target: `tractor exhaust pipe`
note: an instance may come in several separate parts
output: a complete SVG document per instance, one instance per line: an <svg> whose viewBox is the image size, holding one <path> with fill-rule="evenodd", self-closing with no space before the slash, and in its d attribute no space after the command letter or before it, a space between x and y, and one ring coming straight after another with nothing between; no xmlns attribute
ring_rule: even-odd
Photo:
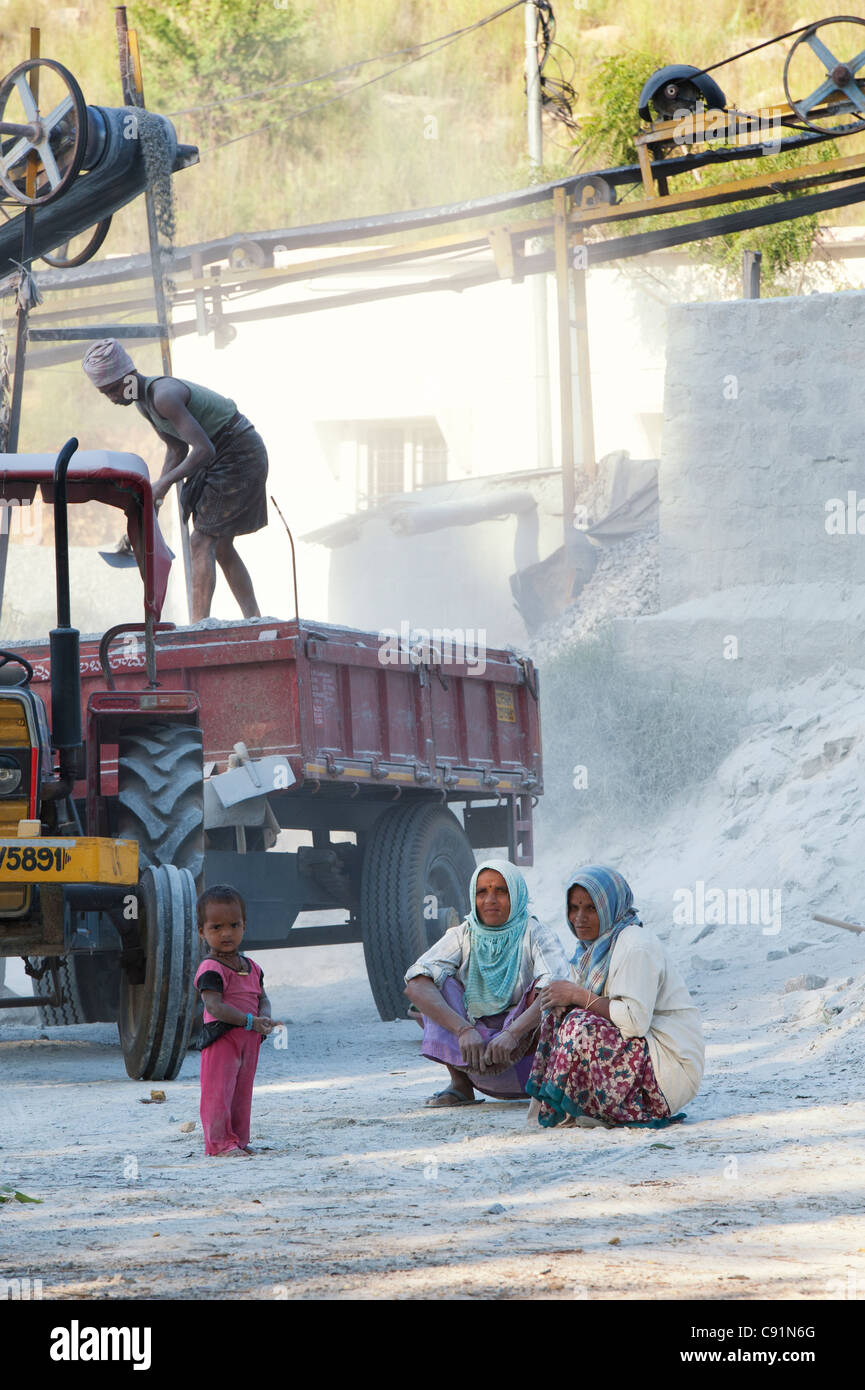
<svg viewBox="0 0 865 1390"><path fill-rule="evenodd" d="M78 439L70 438L58 454L54 472L54 515L57 610L57 627L50 632L52 743L58 753L61 777L78 777L82 768L81 683L79 657L79 631L71 626L68 531L66 477L69 464L78 447Z"/></svg>

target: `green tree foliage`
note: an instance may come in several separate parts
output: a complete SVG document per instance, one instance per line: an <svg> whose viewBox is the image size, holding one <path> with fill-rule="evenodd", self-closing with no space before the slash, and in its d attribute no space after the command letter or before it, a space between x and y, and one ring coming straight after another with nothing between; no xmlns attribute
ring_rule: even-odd
<svg viewBox="0 0 865 1390"><path fill-rule="evenodd" d="M9 1185L3 1184L0 1188L0 1205L12 1202L42 1204L42 1199L31 1197Z"/></svg>
<svg viewBox="0 0 865 1390"><path fill-rule="evenodd" d="M637 162L635 138L641 128L638 107L640 90L650 74L664 63L657 55L642 51L611 56L599 64L590 82L589 95L592 114L583 121L580 156L583 169L610 167ZM810 259L819 218L814 215L691 244L691 254L715 263L733 282L741 276L743 250L761 251L763 287L775 295L790 292L790 273ZM758 174L769 174L804 164L818 164L839 154L837 145L830 141L814 148L796 150L749 160L709 165L698 171L675 177L670 192L682 192ZM765 199L753 198L708 209L707 216L765 206ZM694 212L653 219L652 227L680 225L695 218ZM616 232L647 230L644 224L618 224ZM712 148L730 148L728 142L714 140ZM801 196L795 192L781 196Z"/></svg>
<svg viewBox="0 0 865 1390"><path fill-rule="evenodd" d="M818 213L788 221L714 238L695 245L695 253L706 257L731 278L741 277L743 250L748 249L762 253L762 286L776 296L791 292L790 274L810 260L820 220ZM817 147L789 151L759 159L712 166L702 171L701 188L740 177L777 172L805 164L816 165L839 155L836 143L829 141ZM765 206L766 199L752 198L714 209L714 213L738 211ZM803 196L809 189L780 194L785 199Z"/></svg>
<svg viewBox="0 0 865 1390"><path fill-rule="evenodd" d="M281 110L309 99L311 89L301 89L300 99L284 85L305 76L307 12L296 0L185 0L160 0L159 4L138 3L132 9L131 20L138 29L147 75L146 99L151 109L166 111L202 106L210 108L184 117L184 128L193 138L223 141L279 118ZM217 106L211 104L264 91L275 88L272 97Z"/></svg>
<svg viewBox="0 0 865 1390"><path fill-rule="evenodd" d="M666 59L645 51L633 51L605 58L595 68L589 84L588 96L592 114L582 121L580 154L583 166L587 169L637 163L637 153L634 141L641 127L638 111L639 94L646 80L652 72L665 65Z"/></svg>

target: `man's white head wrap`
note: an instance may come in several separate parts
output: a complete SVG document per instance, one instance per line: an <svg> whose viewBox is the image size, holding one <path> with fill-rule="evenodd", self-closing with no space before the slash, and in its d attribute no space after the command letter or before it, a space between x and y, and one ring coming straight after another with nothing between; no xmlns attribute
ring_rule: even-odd
<svg viewBox="0 0 865 1390"><path fill-rule="evenodd" d="M96 342L89 348L82 361L83 370L97 388L111 384L120 380L124 377L135 372L135 368L131 358L125 349L116 339L109 338Z"/></svg>

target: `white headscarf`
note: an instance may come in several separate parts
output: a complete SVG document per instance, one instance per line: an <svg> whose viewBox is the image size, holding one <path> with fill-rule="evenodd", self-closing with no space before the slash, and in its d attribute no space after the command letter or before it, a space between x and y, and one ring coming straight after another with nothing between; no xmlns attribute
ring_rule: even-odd
<svg viewBox="0 0 865 1390"><path fill-rule="evenodd" d="M82 360L82 368L96 387L100 387L114 383L135 372L135 368L131 358L126 350L116 339L110 338L95 342L89 349Z"/></svg>

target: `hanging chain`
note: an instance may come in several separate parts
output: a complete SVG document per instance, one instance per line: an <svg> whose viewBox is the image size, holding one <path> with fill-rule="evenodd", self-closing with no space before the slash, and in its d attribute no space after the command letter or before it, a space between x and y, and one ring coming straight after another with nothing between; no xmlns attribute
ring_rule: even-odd
<svg viewBox="0 0 865 1390"><path fill-rule="evenodd" d="M174 240L176 229L176 204L172 176L175 152L163 119L140 106L134 110L146 173L148 187L151 192L157 229L162 240L159 249L163 264L166 294L170 297L177 291L171 273L175 253Z"/></svg>

